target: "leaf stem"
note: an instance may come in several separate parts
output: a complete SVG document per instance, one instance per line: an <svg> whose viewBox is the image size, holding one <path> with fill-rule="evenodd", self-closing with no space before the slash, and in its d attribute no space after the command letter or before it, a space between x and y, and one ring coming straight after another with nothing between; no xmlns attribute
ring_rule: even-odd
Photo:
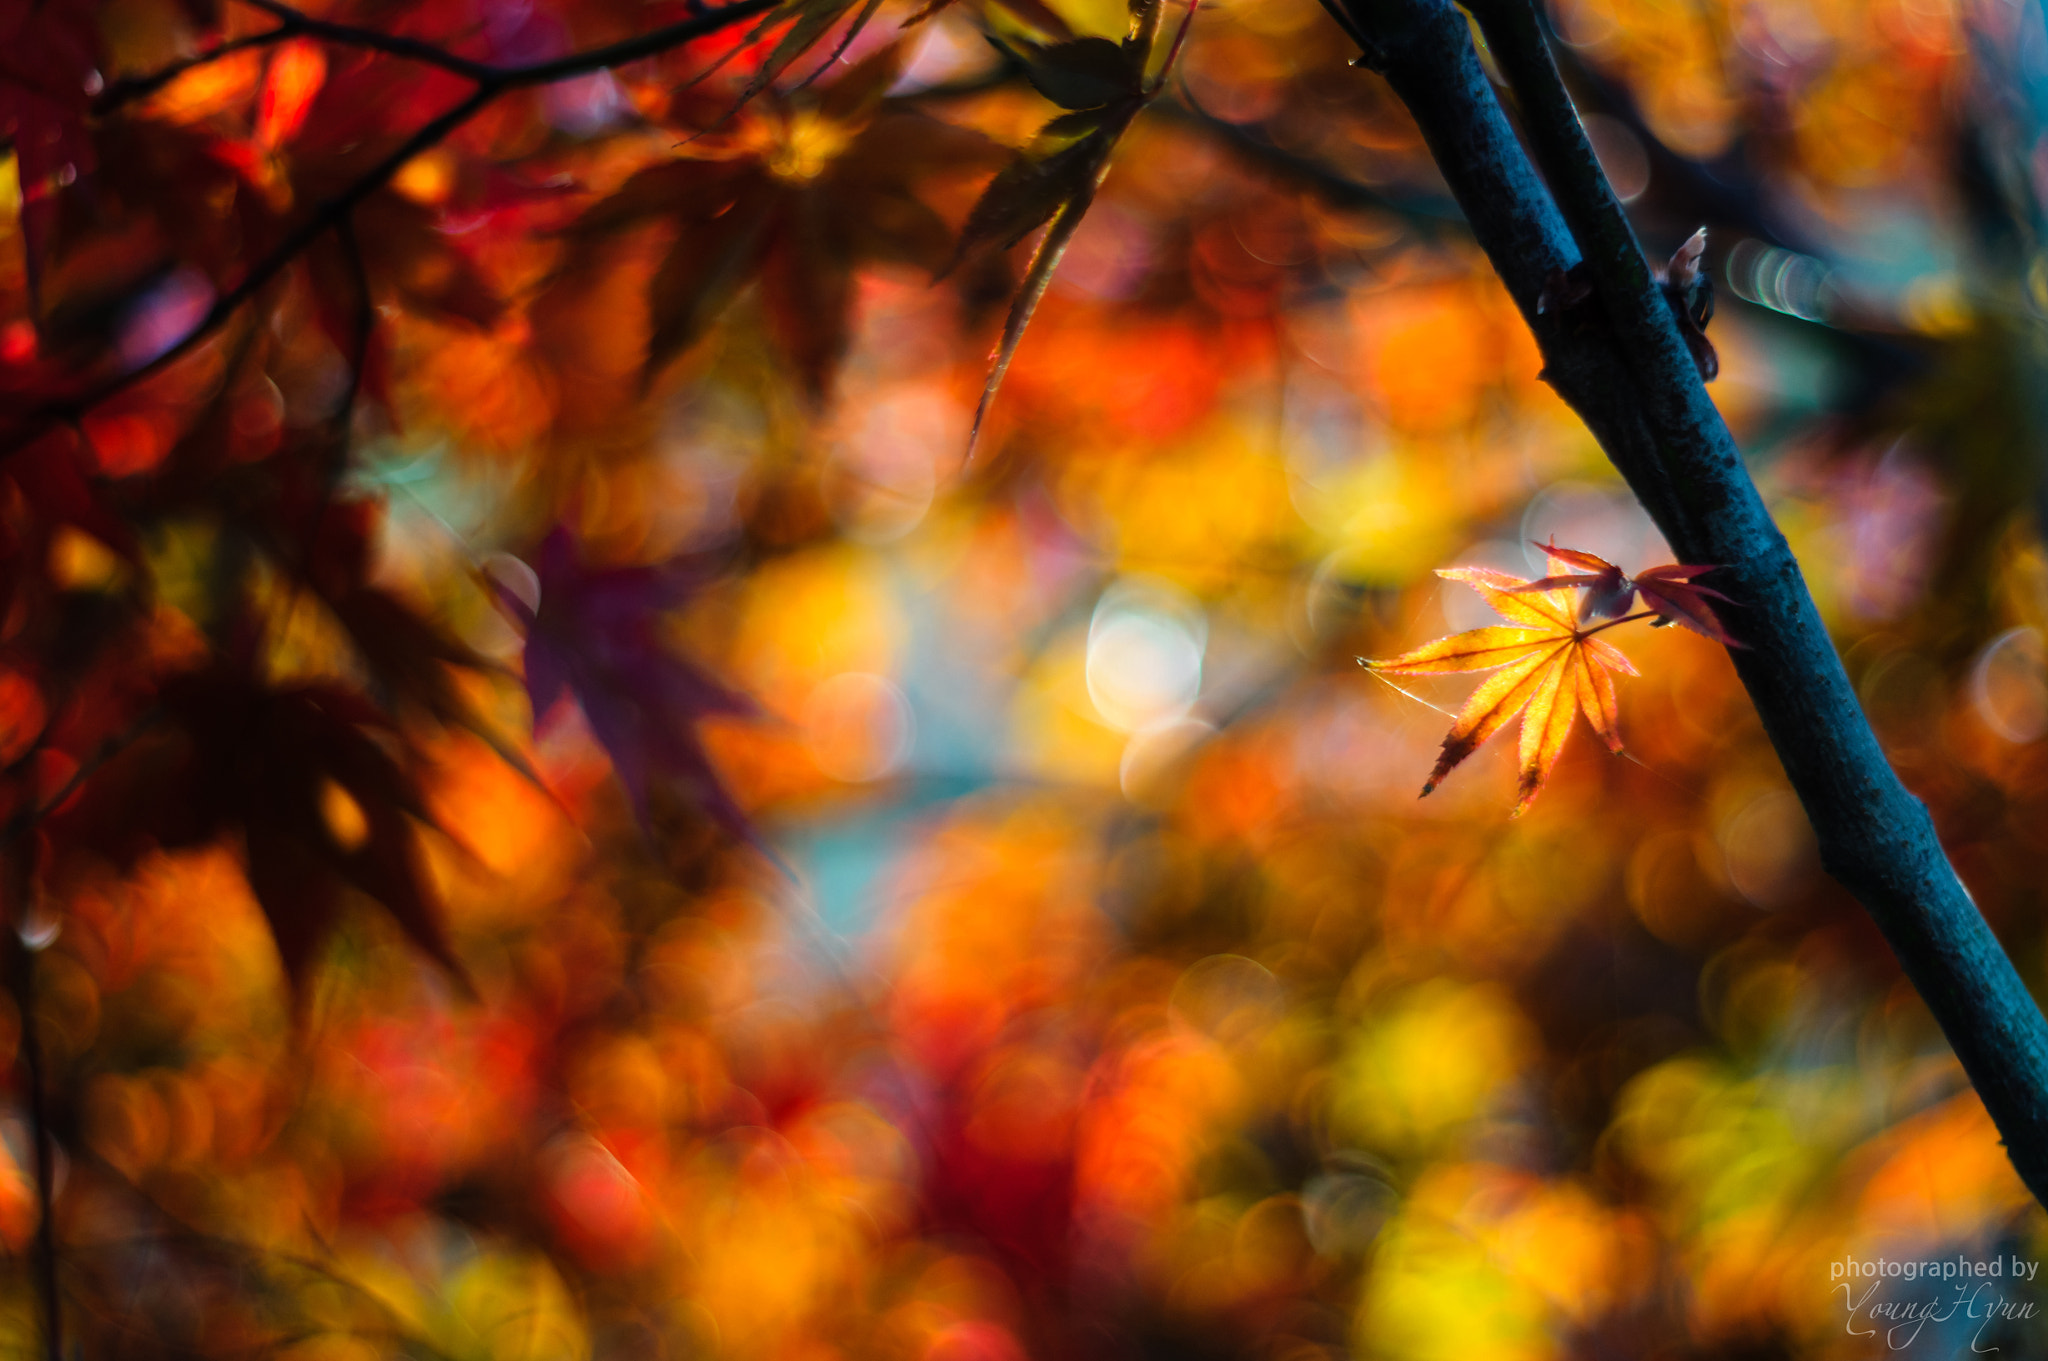
<svg viewBox="0 0 2048 1361"><path fill-rule="evenodd" d="M1663 617L1659 612L1652 610L1640 611L1607 621L1593 628L1575 631L1577 637L1585 638L1629 622Z"/></svg>
<svg viewBox="0 0 2048 1361"><path fill-rule="evenodd" d="M1192 22L1201 0L1188 0L1187 7L1170 45L1160 71L1143 95L1148 104L1164 89L1171 75L1191 29Z"/></svg>

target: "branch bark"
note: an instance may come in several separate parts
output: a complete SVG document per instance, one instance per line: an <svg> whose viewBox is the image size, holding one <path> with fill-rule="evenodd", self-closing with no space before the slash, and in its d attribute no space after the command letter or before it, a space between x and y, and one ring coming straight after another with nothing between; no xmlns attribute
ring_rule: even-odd
<svg viewBox="0 0 2048 1361"><path fill-rule="evenodd" d="M1866 907L1937 1020L2001 1133L2014 1166L2037 1199L2048 1203L2048 1024L1946 858L1924 805L1902 786L1873 735L1790 551L1747 473L1734 439L1714 406L1574 111L1528 0L1475 0L1471 7L1517 102L1537 165L1526 155L1476 57L1466 19L1448 0L1345 0L1357 29L1371 38L1366 55L1409 107L1473 230L1539 342L1548 381L1585 421L1683 561L1726 564L1713 583L1745 607L1726 613L1726 624L1747 646L1730 655L1815 830L1824 865ZM1538 312L1546 280L1584 260L1598 308Z"/></svg>

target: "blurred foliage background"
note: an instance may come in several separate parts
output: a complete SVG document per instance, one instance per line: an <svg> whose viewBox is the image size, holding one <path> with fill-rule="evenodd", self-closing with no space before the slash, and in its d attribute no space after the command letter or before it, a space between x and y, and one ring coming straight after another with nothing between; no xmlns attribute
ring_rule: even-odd
<svg viewBox="0 0 2048 1361"><path fill-rule="evenodd" d="M1580 734L1526 818L1503 739L1416 801L1462 678L1389 684L1354 665L1492 616L1432 568L1471 563L1542 576L1538 538L1645 567L1670 555L1583 429L1539 380L1536 349L1459 222L1411 122L1311 0L1209 0L1160 99L1136 120L1023 343L971 465L966 434L1024 252L951 255L979 187L1057 111L983 35L1043 36L1028 13L962 3L911 29L887 6L816 84L796 88L829 47L735 110L767 53L745 31L507 98L419 157L225 327L159 363L288 223L461 94L447 72L311 38L249 46L112 107L110 90L277 22L258 5L49 0L6 21L15 172L0 176L0 345L10 409L146 372L11 454L8 779L71 799L41 838L31 997L57 1148L54 1229L69 1330L84 1355L1006 1361L1040 1358L1859 1358L1832 1262L2048 1253L2043 1224L1927 1014L1857 906L1821 874L1802 815L1720 649L1676 629L1624 634L1623 759ZM2004 0L1558 0L1559 58L1653 256L1708 226L1722 405L1800 559L1886 747L2030 983L2048 969L2048 558L2048 329L2048 39L2038 5ZM503 64L585 49L691 12L621 0L349 0L326 15ZM147 702L217 746L248 725L250 807L177 832L202 795L93 752ZM332 864L260 821L276 756L359 689L386 715L317 777ZM33 1141L20 1073L0 1133L1 1331L35 1348ZM75 57L94 104L59 147L39 103ZM175 688L224 657L266 678L234 702ZM1122 35L1119 5L1046 0L1074 33ZM351 856L396 854L417 839L417 903ZM1912 1344L1946 1356L1979 1334L1960 1313ZM2020 1356L2046 1345L2038 1318L1980 1335ZM400 754L418 802L369 794ZM82 468L76 488L22 471L34 458ZM283 471L328 467L310 503Z"/></svg>

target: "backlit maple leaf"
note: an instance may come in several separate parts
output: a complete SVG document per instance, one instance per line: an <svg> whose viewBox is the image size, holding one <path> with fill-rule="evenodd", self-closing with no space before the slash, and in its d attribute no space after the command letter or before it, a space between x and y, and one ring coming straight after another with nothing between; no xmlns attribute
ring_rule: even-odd
<svg viewBox="0 0 2048 1361"><path fill-rule="evenodd" d="M1425 797L1460 763L1517 714L1522 714L1517 817L1529 807L1545 782L1580 711L1613 753L1622 751L1612 673L1638 674L1624 655L1594 634L1607 625L1584 629L1569 585L1548 587L1481 566L1444 569L1438 575L1470 585L1513 627L1489 626L1442 638L1388 660L1359 659L1368 669L1383 675L1437 674L1498 669L1471 694L1443 742L1442 752L1421 792ZM1548 549L1554 571L1572 565L1572 550Z"/></svg>

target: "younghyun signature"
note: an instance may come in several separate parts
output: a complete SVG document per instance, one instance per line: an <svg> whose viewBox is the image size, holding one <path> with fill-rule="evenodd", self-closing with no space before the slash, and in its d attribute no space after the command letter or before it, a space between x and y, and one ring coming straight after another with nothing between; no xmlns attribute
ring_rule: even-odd
<svg viewBox="0 0 2048 1361"><path fill-rule="evenodd" d="M1979 1322L1971 1340L1971 1352L1981 1354L1995 1352L2000 1349L1981 1345L1985 1331L1995 1322L2032 1319L2038 1306L2007 1297L1987 1282L1958 1282L1952 1287L1954 1298L1945 1300L1939 1295L1923 1300L1875 1299L1880 1283L1873 1281L1856 1293L1856 1288L1846 1281L1839 1285L1849 1312L1846 1328L1851 1335L1873 1337L1882 1329L1888 1350L1899 1351L1911 1345L1929 1320L1940 1323L1958 1316ZM2015 1259L2013 1276L2030 1280L2039 1263L2023 1264ZM2022 1275L2022 1266L2034 1268Z"/></svg>

